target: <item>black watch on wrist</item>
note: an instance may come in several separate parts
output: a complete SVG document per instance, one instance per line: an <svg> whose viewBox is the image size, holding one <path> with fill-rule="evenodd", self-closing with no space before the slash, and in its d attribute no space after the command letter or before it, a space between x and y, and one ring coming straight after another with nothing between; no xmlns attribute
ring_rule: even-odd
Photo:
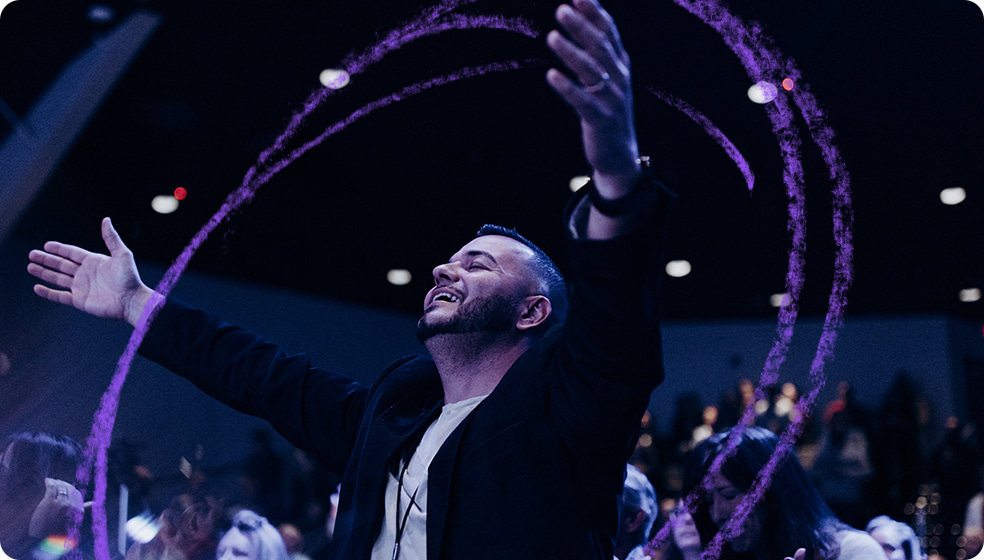
<svg viewBox="0 0 984 560"><path fill-rule="evenodd" d="M652 173L650 158L646 156L641 156L638 161L642 168L642 174L630 193L615 199L607 199L602 197L593 182L588 185L588 195L593 206L602 214L609 217L618 217L623 216L644 205L651 204L657 196Z"/></svg>

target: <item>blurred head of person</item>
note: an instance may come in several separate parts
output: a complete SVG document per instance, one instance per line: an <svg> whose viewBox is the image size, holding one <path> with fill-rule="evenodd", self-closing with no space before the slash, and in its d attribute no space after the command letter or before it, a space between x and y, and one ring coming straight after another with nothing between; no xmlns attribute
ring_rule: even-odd
<svg viewBox="0 0 984 560"><path fill-rule="evenodd" d="M81 494L73 485L82 454L80 446L69 437L41 432L20 432L8 436L0 446L0 545L9 556L16 558L24 557L47 536L66 536L70 526L83 511Z"/></svg>
<svg viewBox="0 0 984 560"><path fill-rule="evenodd" d="M621 500L620 525L618 536L618 543L624 542L629 549L645 543L659 514L659 507L654 487L642 471L630 464L626 468L624 485ZM617 543L616 549L620 548Z"/></svg>
<svg viewBox="0 0 984 560"><path fill-rule="evenodd" d="M907 524L894 520L887 516L882 515L874 518L868 524L865 530L882 546L888 560L923 560L928 556L922 552L921 544L913 529Z"/></svg>
<svg viewBox="0 0 984 560"><path fill-rule="evenodd" d="M241 510L233 517L230 528L220 539L216 553L216 560L288 560L288 554L283 540L277 529L265 518L250 510Z"/></svg>

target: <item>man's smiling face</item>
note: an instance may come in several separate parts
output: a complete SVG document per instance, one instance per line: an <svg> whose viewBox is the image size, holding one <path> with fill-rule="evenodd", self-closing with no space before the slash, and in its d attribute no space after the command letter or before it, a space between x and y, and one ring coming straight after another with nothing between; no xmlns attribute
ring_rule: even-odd
<svg viewBox="0 0 984 560"><path fill-rule="evenodd" d="M528 262L533 255L532 250L514 239L497 235L489 235L476 238L464 246L447 263L434 267L435 286L427 294L424 301L424 314L418 323L418 338L423 341L439 334L453 334L483 332L506 332L513 328L525 297L532 294L534 282L530 278Z"/></svg>

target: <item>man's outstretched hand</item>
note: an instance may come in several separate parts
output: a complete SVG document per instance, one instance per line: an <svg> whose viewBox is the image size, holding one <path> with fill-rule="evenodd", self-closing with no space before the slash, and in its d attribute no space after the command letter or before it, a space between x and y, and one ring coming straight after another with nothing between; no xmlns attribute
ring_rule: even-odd
<svg viewBox="0 0 984 560"><path fill-rule="evenodd" d="M547 76L548 83L580 116L585 154L594 171L594 180L599 193L610 199L616 199L631 191L640 173L633 107L630 62L612 17L594 0L573 0L572 5L561 5L556 12L556 19L564 34L556 30L548 33L547 44L575 77L575 82L557 69L549 69Z"/></svg>
<svg viewBox="0 0 984 560"><path fill-rule="evenodd" d="M146 303L155 293L141 281L132 253L124 244L108 218L103 218L101 232L110 256L99 254L74 246L52 241L45 243L43 250L31 250L27 272L56 288L40 284L34 286L35 293L46 299L71 306L96 316L123 319L135 327Z"/></svg>

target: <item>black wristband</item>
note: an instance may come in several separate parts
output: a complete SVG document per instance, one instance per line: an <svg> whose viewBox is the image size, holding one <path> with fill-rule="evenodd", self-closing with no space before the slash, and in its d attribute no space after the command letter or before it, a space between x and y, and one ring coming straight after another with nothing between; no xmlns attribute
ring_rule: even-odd
<svg viewBox="0 0 984 560"><path fill-rule="evenodd" d="M597 189L593 181L587 185L589 198L593 206L602 214L609 217L619 217L630 213L641 206L652 205L657 197L657 190L648 157L643 156L640 160L642 167L642 174L629 194L624 195L616 199L609 199L603 198Z"/></svg>

